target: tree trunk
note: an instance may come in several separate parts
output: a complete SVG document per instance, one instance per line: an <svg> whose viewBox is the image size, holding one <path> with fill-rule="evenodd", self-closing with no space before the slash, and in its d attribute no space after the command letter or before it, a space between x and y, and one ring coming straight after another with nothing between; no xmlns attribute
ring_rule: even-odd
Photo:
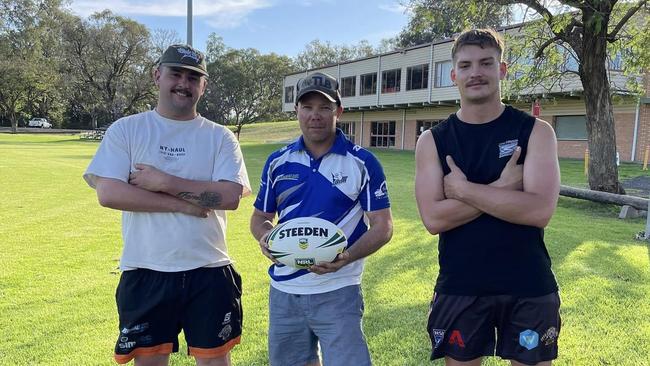
<svg viewBox="0 0 650 366"><path fill-rule="evenodd" d="M11 128L11 132L12 134L16 134L17 132L17 120L15 114L16 113L10 113Z"/></svg>
<svg viewBox="0 0 650 366"><path fill-rule="evenodd" d="M588 139L589 153L588 178L590 190L603 191L613 193L625 193L618 180L618 170L616 164L616 137L611 95L606 63L606 51L607 43L605 38L607 26L605 21L599 33L595 26L586 26L583 37L583 46L580 63L579 72L584 90L586 113L586 123Z"/></svg>

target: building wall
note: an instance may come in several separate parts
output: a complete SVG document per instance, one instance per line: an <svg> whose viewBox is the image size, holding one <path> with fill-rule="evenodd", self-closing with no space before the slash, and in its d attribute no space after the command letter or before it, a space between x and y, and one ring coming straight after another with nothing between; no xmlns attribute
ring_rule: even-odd
<svg viewBox="0 0 650 366"><path fill-rule="evenodd" d="M454 106L446 106L444 107L434 107L399 109L380 111L348 111L343 114L340 120L346 122L355 122L355 143L360 144L365 147L370 147L371 126L372 122L383 121L395 121L395 146L390 149L414 150L416 145L417 127L417 121L439 120L446 118L458 109ZM621 161L630 161L632 157L632 145L636 112L636 103L631 99L624 102L620 102L614 106L614 113L617 148L619 152ZM585 115L585 109L583 101L578 99L563 100L542 101L540 118L548 122L554 127L556 116ZM635 160L641 163L646 146L650 148L650 104L642 104L639 119L639 131ZM587 140L573 140L559 139L558 144L558 156L566 158L583 158L587 144ZM527 104L514 104L515 107L530 113L532 106ZM363 128L360 126L363 119Z"/></svg>

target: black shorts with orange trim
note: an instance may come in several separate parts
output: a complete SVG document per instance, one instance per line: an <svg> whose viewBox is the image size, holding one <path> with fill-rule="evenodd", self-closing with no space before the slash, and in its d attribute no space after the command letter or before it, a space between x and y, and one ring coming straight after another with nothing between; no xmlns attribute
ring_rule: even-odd
<svg viewBox="0 0 650 366"><path fill-rule="evenodd" d="M427 328L432 344L431 360L447 356L458 361L468 361L485 356L498 356L504 359L514 360L527 365L534 365L540 362L556 359L558 354L557 342L561 326L561 321L559 312L560 300L558 293L552 293L543 296L526 298L507 295L489 296L464 296L441 294L435 294L431 304Z"/></svg>
<svg viewBox="0 0 650 366"><path fill-rule="evenodd" d="M239 275L231 265L221 267L207 268L205 267L183 272L161 272L145 269L140 269L123 272L116 292L120 332L115 348L115 360L123 365L138 356L163 355L179 351L178 335L183 329L188 346L188 353L198 358L215 358L224 356L239 342L242 330L241 279Z"/></svg>

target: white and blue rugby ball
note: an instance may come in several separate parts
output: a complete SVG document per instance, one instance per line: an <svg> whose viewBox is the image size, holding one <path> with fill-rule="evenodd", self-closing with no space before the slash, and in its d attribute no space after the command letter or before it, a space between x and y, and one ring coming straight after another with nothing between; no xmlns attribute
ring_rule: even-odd
<svg viewBox="0 0 650 366"><path fill-rule="evenodd" d="M322 262L332 262L338 254L342 253L347 245L347 238L341 229L331 222L317 217L303 217L289 220L275 227L267 237L268 251L276 260L285 265L300 269L308 268L312 265Z"/></svg>

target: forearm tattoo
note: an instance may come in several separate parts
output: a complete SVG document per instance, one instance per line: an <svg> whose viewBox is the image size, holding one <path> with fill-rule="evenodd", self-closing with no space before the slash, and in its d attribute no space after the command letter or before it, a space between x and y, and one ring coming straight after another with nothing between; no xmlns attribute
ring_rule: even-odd
<svg viewBox="0 0 650 366"><path fill-rule="evenodd" d="M221 204L222 200L221 194L214 192L202 192L199 196L193 192L180 192L177 196L182 199L193 201L197 204L202 207L209 208L217 208Z"/></svg>

